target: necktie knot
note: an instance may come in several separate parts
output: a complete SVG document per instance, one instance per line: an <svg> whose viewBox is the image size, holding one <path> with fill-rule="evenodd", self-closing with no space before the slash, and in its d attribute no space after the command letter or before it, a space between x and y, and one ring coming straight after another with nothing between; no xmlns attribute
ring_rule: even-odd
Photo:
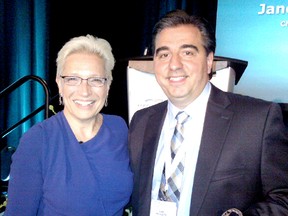
<svg viewBox="0 0 288 216"><path fill-rule="evenodd" d="M186 112L182 111L178 112L178 113L175 118L176 118L177 122L177 124L183 125L187 120L188 120L189 116Z"/></svg>

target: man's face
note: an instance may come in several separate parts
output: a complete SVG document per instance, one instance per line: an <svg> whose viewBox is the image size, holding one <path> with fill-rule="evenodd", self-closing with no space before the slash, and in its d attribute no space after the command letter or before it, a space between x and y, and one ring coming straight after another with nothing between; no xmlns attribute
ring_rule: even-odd
<svg viewBox="0 0 288 216"><path fill-rule="evenodd" d="M161 31L156 37L155 43L154 66L154 70L157 81L170 101L178 108L184 108L197 98L201 93L206 84L209 80L209 74L211 71L213 60L213 53L210 53L207 57L200 32L197 28L191 25L181 25L176 27L167 28Z"/></svg>

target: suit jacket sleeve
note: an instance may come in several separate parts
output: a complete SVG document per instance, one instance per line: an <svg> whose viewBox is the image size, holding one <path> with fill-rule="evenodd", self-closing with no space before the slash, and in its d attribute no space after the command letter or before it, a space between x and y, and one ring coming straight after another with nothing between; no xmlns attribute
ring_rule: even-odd
<svg viewBox="0 0 288 216"><path fill-rule="evenodd" d="M267 117L262 140L263 144L260 167L261 169L262 191L263 201L260 200L255 204L249 207L244 213L244 215L288 215L288 144L288 136L287 127L284 126L280 107L276 104L271 104Z"/></svg>

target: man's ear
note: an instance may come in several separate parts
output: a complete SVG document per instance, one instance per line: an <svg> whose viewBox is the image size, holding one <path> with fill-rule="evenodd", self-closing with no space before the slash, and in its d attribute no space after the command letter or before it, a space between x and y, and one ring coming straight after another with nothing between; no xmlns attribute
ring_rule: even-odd
<svg viewBox="0 0 288 216"><path fill-rule="evenodd" d="M210 52L207 57L207 67L208 65L207 70L208 68L207 72L208 74L212 73L212 70L214 58L214 53L212 52Z"/></svg>

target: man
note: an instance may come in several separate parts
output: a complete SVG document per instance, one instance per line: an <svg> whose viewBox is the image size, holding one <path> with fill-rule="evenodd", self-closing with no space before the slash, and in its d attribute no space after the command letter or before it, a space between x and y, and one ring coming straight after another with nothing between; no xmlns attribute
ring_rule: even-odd
<svg viewBox="0 0 288 216"><path fill-rule="evenodd" d="M234 214L239 215L288 215L288 134L283 121L281 110L278 104L254 98L221 91L209 82L216 44L214 34L206 22L199 18L187 14L183 11L177 10L169 13L156 24L153 35L154 70L157 81L169 100L135 112L130 124L129 144L132 168L134 173L134 187L131 201L132 205L133 216L160 215L176 215L180 216L193 215L213 216ZM174 130L176 123L175 117L179 111L184 111L188 116L181 128L177 128L176 138L174 138ZM170 141L173 136L174 143L181 138L181 144L176 154ZM173 171L177 169L178 175Z"/></svg>

